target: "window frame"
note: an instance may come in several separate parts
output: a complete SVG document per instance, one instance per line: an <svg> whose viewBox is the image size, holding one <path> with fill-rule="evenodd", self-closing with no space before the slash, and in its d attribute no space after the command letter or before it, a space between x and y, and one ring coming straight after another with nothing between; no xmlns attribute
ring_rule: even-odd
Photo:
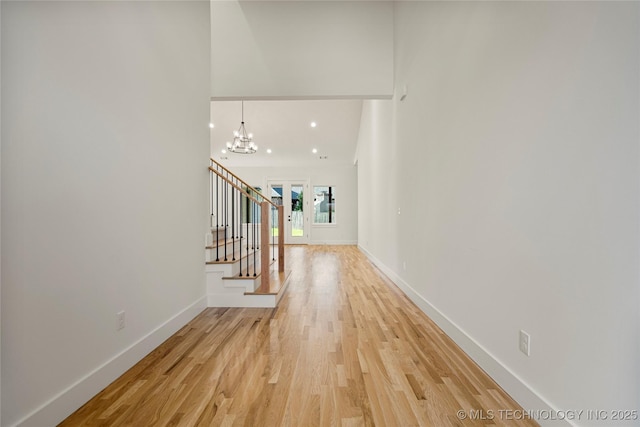
<svg viewBox="0 0 640 427"><path fill-rule="evenodd" d="M336 185L322 185L312 184L312 189L314 198L313 203L313 209L312 220L311 225L315 227L334 227L338 225L337 218L337 214L335 197L335 193ZM316 207L315 200L317 196L316 192L316 188L331 188L331 192L333 200L333 210L331 216L334 222L316 222ZM331 204L331 200L329 200L329 204ZM331 208L329 206L329 211Z"/></svg>

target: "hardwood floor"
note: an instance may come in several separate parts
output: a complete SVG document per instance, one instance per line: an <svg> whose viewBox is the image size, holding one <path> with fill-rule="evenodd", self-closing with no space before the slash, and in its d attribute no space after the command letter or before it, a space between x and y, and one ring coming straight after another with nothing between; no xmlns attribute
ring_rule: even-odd
<svg viewBox="0 0 640 427"><path fill-rule="evenodd" d="M231 309L209 308L63 422L62 426L351 426L413 426L538 425L530 420L512 420L500 416L500 411L522 409L392 284L376 270L355 246L293 246L287 248L287 268L292 270L289 286L277 309Z"/></svg>

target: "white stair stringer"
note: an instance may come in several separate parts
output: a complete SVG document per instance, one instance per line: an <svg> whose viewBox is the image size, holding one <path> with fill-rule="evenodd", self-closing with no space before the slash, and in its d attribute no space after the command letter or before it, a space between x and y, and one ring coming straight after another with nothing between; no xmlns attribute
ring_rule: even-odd
<svg viewBox="0 0 640 427"><path fill-rule="evenodd" d="M245 308L275 308L277 305L281 295L273 295L269 294L257 295L249 295L229 293L215 293L207 295L207 301L208 307L222 307Z"/></svg>
<svg viewBox="0 0 640 427"><path fill-rule="evenodd" d="M207 307L213 307L256 308L275 308L283 295L283 291L276 294L246 294L242 287L234 287L220 286L222 279L222 274L218 272L207 271Z"/></svg>
<svg viewBox="0 0 640 427"><path fill-rule="evenodd" d="M232 261L221 263L206 263L207 307L258 307L275 308L281 295L271 295L267 294L263 295L245 295L247 293L253 292L260 287L261 282L260 267L260 252L258 251L255 257L257 265L256 267L257 277L251 276L244 278L237 277L240 271L240 260ZM246 271L247 265L251 266L251 274L253 274L253 254L243 258L243 270Z"/></svg>

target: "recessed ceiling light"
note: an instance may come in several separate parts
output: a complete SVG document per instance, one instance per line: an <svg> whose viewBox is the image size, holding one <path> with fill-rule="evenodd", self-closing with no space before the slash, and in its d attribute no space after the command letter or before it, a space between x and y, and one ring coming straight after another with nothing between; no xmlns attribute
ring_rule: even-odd
<svg viewBox="0 0 640 427"><path fill-rule="evenodd" d="M317 123L315 122L311 122L310 125L313 129L314 128L317 126Z"/></svg>
<svg viewBox="0 0 640 427"><path fill-rule="evenodd" d="M270 153L271 155L272 151L271 149L267 149L266 151L269 155Z"/></svg>
<svg viewBox="0 0 640 427"><path fill-rule="evenodd" d="M312 151L313 154L315 154L319 151L315 148L313 148Z"/></svg>
<svg viewBox="0 0 640 427"><path fill-rule="evenodd" d="M215 127L213 123L209 123L209 128L213 129Z"/></svg>
<svg viewBox="0 0 640 427"><path fill-rule="evenodd" d="M222 154L226 154L228 152L224 149L222 149L221 152Z"/></svg>

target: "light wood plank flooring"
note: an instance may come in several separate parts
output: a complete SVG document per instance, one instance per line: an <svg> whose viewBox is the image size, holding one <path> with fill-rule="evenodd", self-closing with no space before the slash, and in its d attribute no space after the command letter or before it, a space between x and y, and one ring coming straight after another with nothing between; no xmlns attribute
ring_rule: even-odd
<svg viewBox="0 0 640 427"><path fill-rule="evenodd" d="M62 426L364 426L438 426L512 425L535 426L535 422L500 419L499 410L519 410L519 406L450 340L445 334L376 269L355 246L294 246L287 248L287 268L292 270L289 286L277 309L207 309L145 358L63 422ZM471 420L469 415L473 409L482 419ZM466 418L458 416L458 411L465 411Z"/></svg>

